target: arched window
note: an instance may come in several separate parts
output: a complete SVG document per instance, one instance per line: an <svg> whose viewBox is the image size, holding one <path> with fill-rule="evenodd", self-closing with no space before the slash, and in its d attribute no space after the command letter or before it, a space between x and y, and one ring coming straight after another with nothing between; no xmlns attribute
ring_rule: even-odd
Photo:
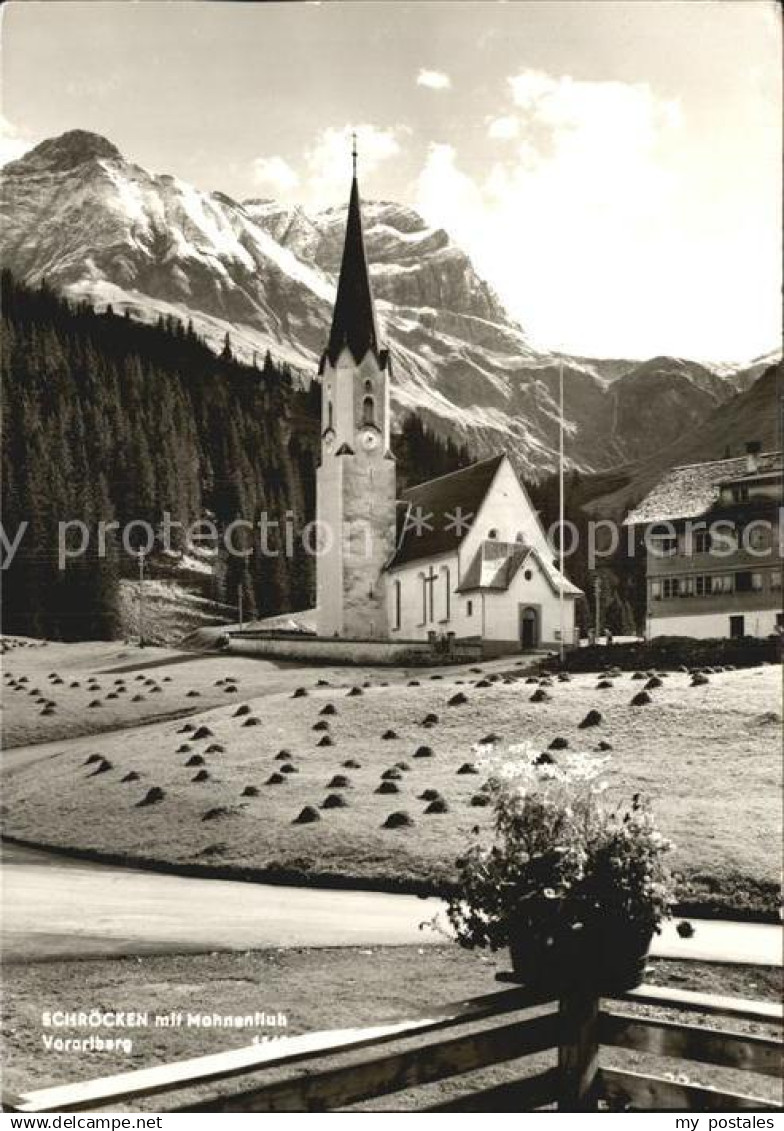
<svg viewBox="0 0 784 1131"><path fill-rule="evenodd" d="M365 425L375 425L375 404L373 396L366 396L363 401L362 422Z"/></svg>
<svg viewBox="0 0 784 1131"><path fill-rule="evenodd" d="M372 381L369 379L367 379L364 384L365 392L369 394L372 393L373 389Z"/></svg>
<svg viewBox="0 0 784 1131"><path fill-rule="evenodd" d="M333 406L331 401L329 401L327 407L327 424L328 428L332 429L334 428L333 419Z"/></svg>

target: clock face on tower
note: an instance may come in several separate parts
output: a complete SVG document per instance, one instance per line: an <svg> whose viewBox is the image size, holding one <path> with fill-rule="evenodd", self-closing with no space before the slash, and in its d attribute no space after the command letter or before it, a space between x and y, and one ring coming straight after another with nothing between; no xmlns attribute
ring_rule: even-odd
<svg viewBox="0 0 784 1131"><path fill-rule="evenodd" d="M361 443L364 449L368 451L372 450L378 445L379 441L378 433L371 429L366 429L361 432L360 437Z"/></svg>

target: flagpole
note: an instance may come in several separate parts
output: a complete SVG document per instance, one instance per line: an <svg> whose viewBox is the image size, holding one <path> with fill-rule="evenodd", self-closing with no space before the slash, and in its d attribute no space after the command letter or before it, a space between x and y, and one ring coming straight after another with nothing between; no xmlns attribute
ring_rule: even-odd
<svg viewBox="0 0 784 1131"><path fill-rule="evenodd" d="M564 658L564 630L565 626L564 613L564 401L563 362L559 361L559 368L559 572L560 576L559 581L560 659L562 665Z"/></svg>

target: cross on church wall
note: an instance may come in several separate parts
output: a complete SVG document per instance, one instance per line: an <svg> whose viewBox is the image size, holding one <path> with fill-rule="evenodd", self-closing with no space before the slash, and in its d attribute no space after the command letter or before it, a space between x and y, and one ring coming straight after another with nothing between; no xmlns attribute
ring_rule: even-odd
<svg viewBox="0 0 784 1131"><path fill-rule="evenodd" d="M423 581L425 596L426 620L432 622L434 619L434 585L438 576L431 563L429 567L427 575L423 575ZM429 609L429 616L426 614Z"/></svg>

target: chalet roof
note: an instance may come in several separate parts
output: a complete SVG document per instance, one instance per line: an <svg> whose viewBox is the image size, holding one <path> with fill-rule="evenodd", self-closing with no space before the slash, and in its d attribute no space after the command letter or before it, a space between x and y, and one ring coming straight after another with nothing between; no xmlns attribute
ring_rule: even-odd
<svg viewBox="0 0 784 1131"><path fill-rule="evenodd" d="M720 484L749 476L746 456L687 465L673 468L624 519L625 525L670 521L702 516L719 500ZM782 452L761 453L757 458L758 466L754 476L782 470Z"/></svg>
<svg viewBox="0 0 784 1131"><path fill-rule="evenodd" d="M504 458L502 453L473 465L423 483L404 492L398 508L398 529L397 548L387 568L392 568L416 560L435 557L453 551L462 543L470 528Z"/></svg>
<svg viewBox="0 0 784 1131"><path fill-rule="evenodd" d="M379 349L371 287L365 252L358 184L355 172L352 181L343 252L329 341L324 357L334 366L343 348L348 346L356 364L360 363L370 349L378 359Z"/></svg>

